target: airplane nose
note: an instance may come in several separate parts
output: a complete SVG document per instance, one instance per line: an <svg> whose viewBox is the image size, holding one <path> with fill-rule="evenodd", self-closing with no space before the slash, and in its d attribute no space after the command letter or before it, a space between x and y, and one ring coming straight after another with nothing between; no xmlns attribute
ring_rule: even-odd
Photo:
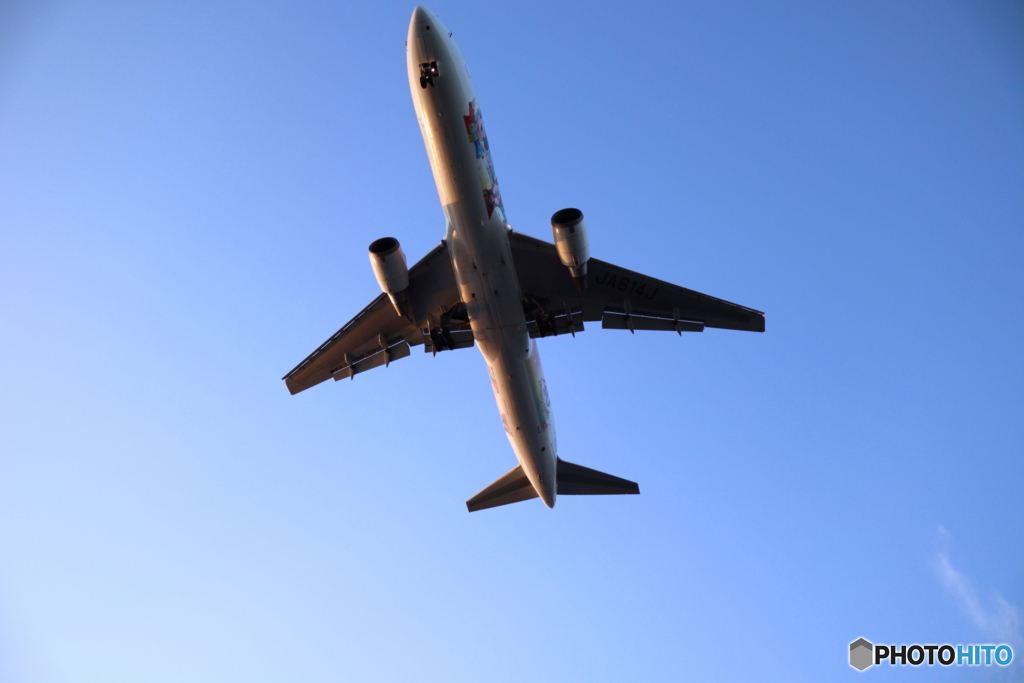
<svg viewBox="0 0 1024 683"><path fill-rule="evenodd" d="M422 24L435 19L434 15L426 8L422 6L417 6L413 11L410 23L410 28L421 25Z"/></svg>
<svg viewBox="0 0 1024 683"><path fill-rule="evenodd" d="M438 19L426 8L418 5L413 11L408 30L407 42L410 73L417 71L416 76L420 76L418 72L421 63L437 60L437 49L438 45L436 36L439 32Z"/></svg>

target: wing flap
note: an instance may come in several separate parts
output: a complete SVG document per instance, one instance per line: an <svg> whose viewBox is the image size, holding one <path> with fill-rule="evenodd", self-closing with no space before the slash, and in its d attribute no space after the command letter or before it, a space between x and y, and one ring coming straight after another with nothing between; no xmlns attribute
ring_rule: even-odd
<svg viewBox="0 0 1024 683"><path fill-rule="evenodd" d="M622 313L606 310L602 317L602 329L627 329L631 331L638 330L669 331L684 332L704 332L704 323L667 318L644 316L634 314Z"/></svg>
<svg viewBox="0 0 1024 683"><path fill-rule="evenodd" d="M529 336L533 338L571 334L584 331L584 326L582 314L582 309L578 307L572 308L567 305L563 306L562 310L554 311L548 311L539 305L532 306L527 303L527 324Z"/></svg>
<svg viewBox="0 0 1024 683"><path fill-rule="evenodd" d="M425 347L425 352L429 352L436 353L440 351L461 349L464 348L472 348L475 344L475 339L471 329L454 329L446 333L440 330L435 330L432 335L426 336L424 341Z"/></svg>
<svg viewBox="0 0 1024 683"><path fill-rule="evenodd" d="M376 351L357 360L351 360L345 365L331 371L331 375L336 381L342 379L352 379L355 375L383 365L387 366L392 362L411 355L410 345L403 340L398 343L387 347L383 346Z"/></svg>

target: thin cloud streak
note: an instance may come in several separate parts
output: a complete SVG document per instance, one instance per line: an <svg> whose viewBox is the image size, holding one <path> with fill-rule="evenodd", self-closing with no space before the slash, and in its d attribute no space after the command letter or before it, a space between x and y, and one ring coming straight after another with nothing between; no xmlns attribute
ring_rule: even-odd
<svg viewBox="0 0 1024 683"><path fill-rule="evenodd" d="M946 551L940 551L936 557L935 568L941 583L960 605L965 612L984 634L1001 642L1017 645L1023 641L1021 629L1022 621L1020 611L996 592L995 603L992 609L986 609L979 600L975 589L968 577L953 566ZM949 536L947 531L940 527L940 532L944 538Z"/></svg>

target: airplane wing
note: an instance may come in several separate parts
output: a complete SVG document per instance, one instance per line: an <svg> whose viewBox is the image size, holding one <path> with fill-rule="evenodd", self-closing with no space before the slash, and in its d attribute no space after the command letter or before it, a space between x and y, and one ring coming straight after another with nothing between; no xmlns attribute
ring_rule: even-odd
<svg viewBox="0 0 1024 683"><path fill-rule="evenodd" d="M410 355L410 346L425 344L427 350L438 351L473 346L473 340L452 269L446 243L442 242L409 270L410 320L399 315L386 294L381 294L283 378L290 393L295 394L328 379L352 378L357 374Z"/></svg>
<svg viewBox="0 0 1024 683"><path fill-rule="evenodd" d="M555 245L512 231L509 236L512 254L524 299L531 336L540 337L582 331L584 322L602 321L602 327L608 329L687 331L701 332L705 327L764 332L765 318L762 312L681 287L593 258L588 261L587 288L581 293L577 288L567 268L561 264Z"/></svg>

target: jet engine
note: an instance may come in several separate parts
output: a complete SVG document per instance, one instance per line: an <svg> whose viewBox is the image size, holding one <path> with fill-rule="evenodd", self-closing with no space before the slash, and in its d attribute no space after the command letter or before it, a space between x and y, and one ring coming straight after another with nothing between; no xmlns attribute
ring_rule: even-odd
<svg viewBox="0 0 1024 683"><path fill-rule="evenodd" d="M397 239L389 236L373 241L369 247L369 258L377 281L383 292L387 294L399 315L407 317L409 312L408 299L409 274L405 255Z"/></svg>
<svg viewBox="0 0 1024 683"><path fill-rule="evenodd" d="M589 245L583 213L577 208L567 208L556 212L551 219L554 240L560 260L569 270L577 287L581 290L586 288L587 267L589 259Z"/></svg>

